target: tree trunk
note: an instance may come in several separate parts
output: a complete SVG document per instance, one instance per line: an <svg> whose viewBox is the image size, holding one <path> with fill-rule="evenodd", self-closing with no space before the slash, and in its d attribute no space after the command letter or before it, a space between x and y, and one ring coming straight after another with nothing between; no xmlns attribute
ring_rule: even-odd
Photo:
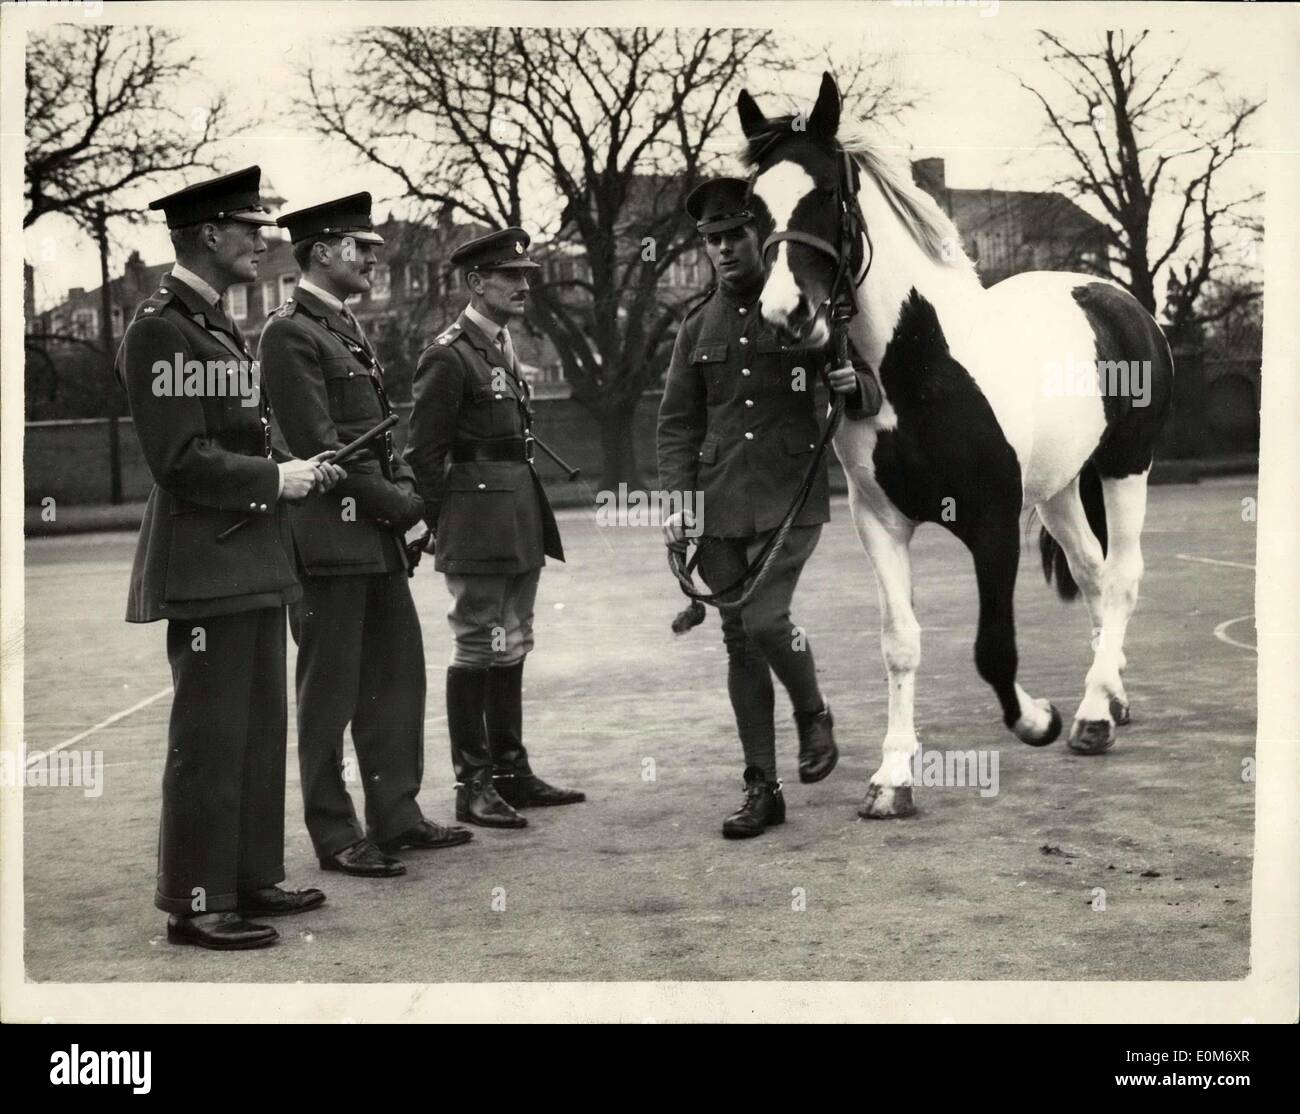
<svg viewBox="0 0 1300 1114"><path fill-rule="evenodd" d="M638 470L634 435L637 398L627 402L611 402L597 414L601 429L602 467L601 489L617 493L620 482L626 484L629 490L645 490L645 482Z"/></svg>

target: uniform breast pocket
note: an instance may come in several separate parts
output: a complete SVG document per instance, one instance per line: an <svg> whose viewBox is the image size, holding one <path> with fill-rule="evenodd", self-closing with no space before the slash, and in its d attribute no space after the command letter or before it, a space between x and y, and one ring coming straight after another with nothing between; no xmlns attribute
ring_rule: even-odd
<svg viewBox="0 0 1300 1114"><path fill-rule="evenodd" d="M326 386L332 418L337 422L363 421L372 417L376 423L382 418L382 409L375 389L365 368L350 357L327 357L322 362L321 367Z"/></svg>
<svg viewBox="0 0 1300 1114"><path fill-rule="evenodd" d="M706 396L709 401L716 401L723 397L728 389L727 376L728 354L729 346L727 342L704 342L696 345L691 354L691 363L706 384Z"/></svg>
<svg viewBox="0 0 1300 1114"><path fill-rule="evenodd" d="M470 387L470 400L483 421L483 432L477 436L492 437L523 436L523 426L513 385L501 379L475 382ZM501 376L508 375L502 370Z"/></svg>
<svg viewBox="0 0 1300 1114"><path fill-rule="evenodd" d="M795 392L812 388L807 371L807 365L803 365L795 358L797 354L776 340L768 338L759 340L755 345L755 390L764 394Z"/></svg>

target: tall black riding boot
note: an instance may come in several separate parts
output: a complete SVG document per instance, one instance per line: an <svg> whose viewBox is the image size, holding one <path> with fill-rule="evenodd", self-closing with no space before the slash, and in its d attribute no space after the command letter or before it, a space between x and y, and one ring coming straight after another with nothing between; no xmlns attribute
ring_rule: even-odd
<svg viewBox="0 0 1300 1114"><path fill-rule="evenodd" d="M484 708L489 669L451 666L447 670L446 699L452 760L457 780L456 820L488 827L520 828L528 822L498 795L492 778L492 760L485 731Z"/></svg>
<svg viewBox="0 0 1300 1114"><path fill-rule="evenodd" d="M485 707L488 742L491 754L495 786L500 797L515 808L563 805L585 801L584 792L556 788L546 783L531 771L527 753L522 742L522 677L524 660L510 666L493 668L488 671L487 694Z"/></svg>

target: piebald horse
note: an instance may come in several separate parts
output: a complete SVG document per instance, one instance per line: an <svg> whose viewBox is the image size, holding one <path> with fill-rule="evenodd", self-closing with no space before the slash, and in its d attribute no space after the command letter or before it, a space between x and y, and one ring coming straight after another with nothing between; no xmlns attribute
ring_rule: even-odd
<svg viewBox="0 0 1300 1114"><path fill-rule="evenodd" d="M1108 280L1076 273L1029 271L984 289L953 225L936 204L864 142L838 138L841 97L826 73L812 115L767 118L746 90L738 101L755 212L777 231L764 242L769 268L759 307L765 320L805 347L821 347L831 341L830 304L844 249L856 312L847 326L854 350L878 377L884 401L876 417L841 423L833 442L847 477L852 518L877 578L882 620L881 645L889 683L889 711L881 765L873 775L858 814L875 819L913 814L913 758L919 746L912 711L922 636L914 610L909 544L919 523L936 522L957 536L972 553L980 597L974 664L998 697L1005 725L1028 745L1047 746L1061 733L1061 718L1051 702L1034 698L1018 683L1013 598L1020 554L1020 515L1028 507L1038 510L1043 571L1065 600L1083 594L1092 618L1094 656L1069 736L1070 749L1086 755L1107 751L1130 712L1124 685L1124 642L1144 568L1140 547L1153 445L1171 403L1173 370L1169 347L1157 323L1130 294ZM846 213L861 214L850 243L838 249Z"/></svg>

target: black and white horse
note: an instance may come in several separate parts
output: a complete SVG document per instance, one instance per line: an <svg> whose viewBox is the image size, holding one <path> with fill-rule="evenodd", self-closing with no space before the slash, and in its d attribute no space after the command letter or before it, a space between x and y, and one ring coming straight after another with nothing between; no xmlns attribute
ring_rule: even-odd
<svg viewBox="0 0 1300 1114"><path fill-rule="evenodd" d="M1131 295L1110 281L1075 273L1030 271L983 289L953 225L933 201L864 142L838 138L841 97L827 73L812 115L767 119L746 90L738 102L756 208L779 231L796 233L768 242L769 272L760 302L763 318L809 347L830 342L829 303L839 260L825 247L841 238L843 194L855 188L864 227L849 247L848 274L860 276L849 335L857 352L877 373L885 402L875 418L842 423L834 443L847 476L852 517L877 578L882 615L882 649L889 680L889 719L882 760L858 813L873 818L913 813L914 689L922 642L914 609L909 544L920 522L938 522L972 551L980 596L975 666L996 693L1006 725L1026 744L1047 745L1061 732L1061 717L1047 700L1032 698L1018 682L1013 597L1020 554L1020 512L1035 507L1044 526L1040 539L1045 574L1066 600L1082 592L1091 613L1095 654L1070 734L1070 749L1089 755L1107 750L1130 713L1123 681L1124 641L1143 572L1140 542L1153 444L1171 402L1173 369L1168 345L1156 322Z"/></svg>

